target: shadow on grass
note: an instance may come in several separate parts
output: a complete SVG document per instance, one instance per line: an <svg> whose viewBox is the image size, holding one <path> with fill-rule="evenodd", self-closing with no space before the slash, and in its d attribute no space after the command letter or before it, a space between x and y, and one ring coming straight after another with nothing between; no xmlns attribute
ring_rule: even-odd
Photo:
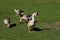
<svg viewBox="0 0 60 40"><path fill-rule="evenodd" d="M15 24L11 24L9 28L15 27L17 25Z"/></svg>
<svg viewBox="0 0 60 40"><path fill-rule="evenodd" d="M31 30L36 31L40 31L49 30L51 29L46 28L42 29L35 27Z"/></svg>
<svg viewBox="0 0 60 40"><path fill-rule="evenodd" d="M25 24L23 22L19 22L21 24Z"/></svg>
<svg viewBox="0 0 60 40"><path fill-rule="evenodd" d="M35 24L33 26L32 30L35 31L40 31L47 30L51 30L47 28L41 28L43 29L36 27L35 26L36 22L38 21L35 21Z"/></svg>
<svg viewBox="0 0 60 40"><path fill-rule="evenodd" d="M41 31L45 30L49 30L51 29L45 28L41 29L41 28L36 27L35 26L37 22L38 21L33 22L36 23L32 26L35 28L32 28L33 31Z"/></svg>

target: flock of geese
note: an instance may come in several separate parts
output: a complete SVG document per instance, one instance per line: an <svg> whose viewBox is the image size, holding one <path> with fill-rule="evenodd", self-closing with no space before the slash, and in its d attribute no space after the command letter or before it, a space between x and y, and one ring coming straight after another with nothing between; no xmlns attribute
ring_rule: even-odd
<svg viewBox="0 0 60 40"><path fill-rule="evenodd" d="M26 23L28 28L28 32L31 32L34 24L35 24L35 22L34 17L38 15L38 13L36 12L34 12L30 15L25 15L22 10L14 8L14 12L17 14L15 15L20 17L19 23L20 22L21 24L22 20L25 20L25 24ZM8 27L10 27L10 20L12 20L8 17L3 20L4 24Z"/></svg>

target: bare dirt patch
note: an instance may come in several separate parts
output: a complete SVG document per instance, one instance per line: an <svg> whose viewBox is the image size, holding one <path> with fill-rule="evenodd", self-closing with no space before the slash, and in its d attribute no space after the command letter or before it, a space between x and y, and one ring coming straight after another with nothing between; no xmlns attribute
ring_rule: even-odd
<svg viewBox="0 0 60 40"><path fill-rule="evenodd" d="M55 22L49 23L41 23L42 26L46 28L51 28L60 29L60 22L56 21Z"/></svg>
<svg viewBox="0 0 60 40"><path fill-rule="evenodd" d="M58 21L51 23L52 27L58 29L60 29L60 22L56 22Z"/></svg>
<svg viewBox="0 0 60 40"><path fill-rule="evenodd" d="M60 26L60 22L55 22L51 23L51 25L56 26Z"/></svg>

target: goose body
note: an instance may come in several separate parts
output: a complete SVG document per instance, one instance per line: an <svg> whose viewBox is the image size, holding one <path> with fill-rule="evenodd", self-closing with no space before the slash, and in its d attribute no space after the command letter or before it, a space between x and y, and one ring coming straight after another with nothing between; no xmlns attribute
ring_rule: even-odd
<svg viewBox="0 0 60 40"><path fill-rule="evenodd" d="M19 14L20 17L23 16L24 13L22 12L25 12L19 9L17 9L15 8L14 10L18 17Z"/></svg>
<svg viewBox="0 0 60 40"><path fill-rule="evenodd" d="M6 18L3 20L5 25L8 27L10 26L10 18Z"/></svg>
<svg viewBox="0 0 60 40"><path fill-rule="evenodd" d="M35 23L34 17L37 15L36 12L34 12L31 17L32 17L32 19L28 21L27 25L28 27L28 32L31 32L31 29L35 26L33 26Z"/></svg>

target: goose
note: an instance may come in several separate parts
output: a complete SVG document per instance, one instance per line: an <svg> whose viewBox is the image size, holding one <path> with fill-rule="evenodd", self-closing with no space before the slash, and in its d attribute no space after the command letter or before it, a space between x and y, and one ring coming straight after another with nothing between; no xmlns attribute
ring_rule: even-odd
<svg viewBox="0 0 60 40"><path fill-rule="evenodd" d="M15 8L14 9L15 14L16 12L16 16L21 16L22 17L24 13L23 12L25 11Z"/></svg>
<svg viewBox="0 0 60 40"><path fill-rule="evenodd" d="M28 21L27 25L28 29L28 32L31 32L31 29L34 28L35 21L34 17L37 16L38 13L36 12L34 12L31 17L32 17L32 19Z"/></svg>
<svg viewBox="0 0 60 40"><path fill-rule="evenodd" d="M10 18L6 17L3 21L6 26L9 27L10 27Z"/></svg>
<svg viewBox="0 0 60 40"><path fill-rule="evenodd" d="M30 20L31 20L32 16L31 18L32 15L33 14L29 15L22 15L24 16L20 17L20 21L19 21L20 23L23 19L27 22L26 23ZM36 12L33 13L36 15L38 15L38 13Z"/></svg>

